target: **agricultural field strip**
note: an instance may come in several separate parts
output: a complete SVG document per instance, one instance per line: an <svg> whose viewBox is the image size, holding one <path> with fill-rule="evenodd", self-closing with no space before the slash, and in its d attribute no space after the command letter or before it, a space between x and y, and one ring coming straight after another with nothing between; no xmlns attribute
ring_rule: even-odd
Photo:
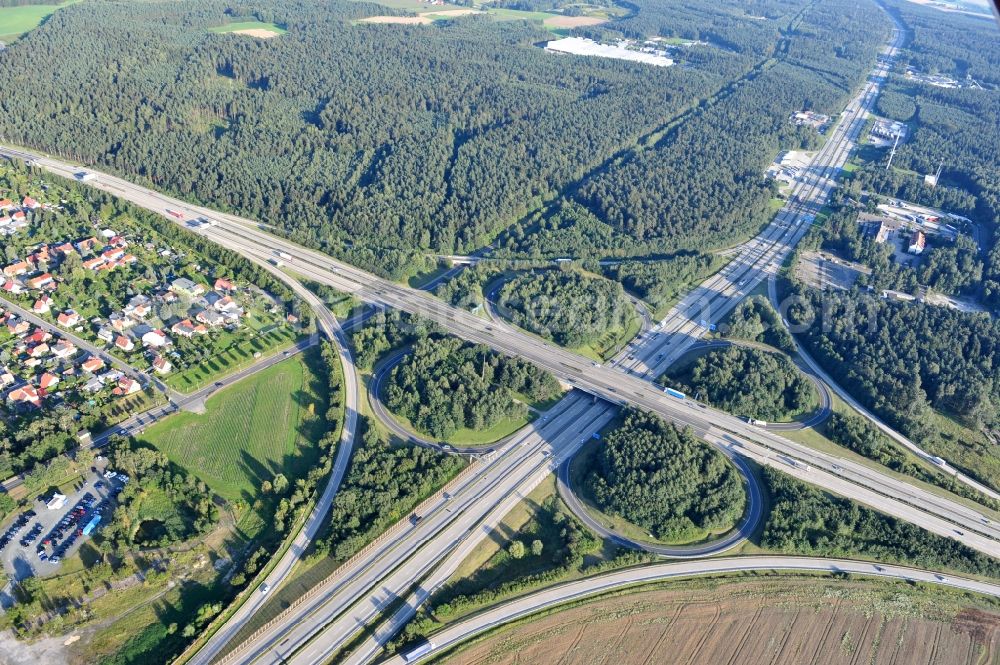
<svg viewBox="0 0 1000 665"><path fill-rule="evenodd" d="M911 568L850 560L781 556L751 556L736 558L728 558L660 564L624 570L555 586L500 605L443 629L431 637L432 649L417 660L405 661L399 654L384 661L385 665L397 665L406 662L420 662L439 656L470 638L520 618L575 601L595 597L618 589L646 584L668 579L756 571L775 571L779 572L814 571L833 573L846 573L900 580L910 580L953 588L1000 598L1000 585Z"/></svg>

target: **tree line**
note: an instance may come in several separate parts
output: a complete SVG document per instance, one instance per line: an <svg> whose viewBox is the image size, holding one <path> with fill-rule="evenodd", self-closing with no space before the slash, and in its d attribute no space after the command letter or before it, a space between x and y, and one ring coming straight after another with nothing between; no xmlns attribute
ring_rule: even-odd
<svg viewBox="0 0 1000 665"><path fill-rule="evenodd" d="M1000 576L1000 565L995 559L971 549L955 540L929 533L914 525L885 515L853 502L824 493L769 467L764 467L761 471L771 498L771 508L761 536L761 546L768 549L795 554L836 557L862 557L932 569L946 568L962 572L995 577Z"/></svg>

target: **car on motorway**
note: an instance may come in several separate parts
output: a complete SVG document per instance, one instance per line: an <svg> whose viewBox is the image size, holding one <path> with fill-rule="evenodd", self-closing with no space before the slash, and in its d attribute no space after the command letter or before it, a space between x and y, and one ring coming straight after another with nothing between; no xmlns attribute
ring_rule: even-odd
<svg viewBox="0 0 1000 665"><path fill-rule="evenodd" d="M265 582L261 584L260 589L260 593L264 595L265 595L269 592L270 588L269 583Z"/></svg>

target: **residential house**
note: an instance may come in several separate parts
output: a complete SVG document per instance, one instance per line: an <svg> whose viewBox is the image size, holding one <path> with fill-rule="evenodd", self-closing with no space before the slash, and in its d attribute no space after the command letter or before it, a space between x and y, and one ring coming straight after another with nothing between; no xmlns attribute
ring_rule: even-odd
<svg viewBox="0 0 1000 665"><path fill-rule="evenodd" d="M77 352L77 347L71 342L67 340L61 339L52 347L52 351L53 355L61 359L68 359L74 356Z"/></svg>
<svg viewBox="0 0 1000 665"><path fill-rule="evenodd" d="M27 280L27 284L30 288L37 289L41 289L55 286L53 276L47 272Z"/></svg>
<svg viewBox="0 0 1000 665"><path fill-rule="evenodd" d="M137 321L143 320L150 315L152 311L150 299L147 296L139 294L131 298L124 308L123 313L128 316Z"/></svg>
<svg viewBox="0 0 1000 665"><path fill-rule="evenodd" d="M138 381L130 377L124 376L118 379L117 385L112 392L113 395L122 396L133 394L141 390L141 386Z"/></svg>
<svg viewBox="0 0 1000 665"><path fill-rule="evenodd" d="M52 339L52 334L46 330L39 328L36 329L24 339L24 343L28 345L34 344L38 344L43 342L47 342Z"/></svg>
<svg viewBox="0 0 1000 665"><path fill-rule="evenodd" d="M60 326L71 328L77 326L81 322L81 318L79 314L73 310L66 310L58 315L57 322Z"/></svg>
<svg viewBox="0 0 1000 665"><path fill-rule="evenodd" d="M41 407L41 395L34 386L29 384L12 390L7 394L7 400L16 404L29 404L37 407Z"/></svg>
<svg viewBox="0 0 1000 665"><path fill-rule="evenodd" d="M97 338L108 343L112 343L115 337L115 332L111 327L106 325L102 325L97 332Z"/></svg>
<svg viewBox="0 0 1000 665"><path fill-rule="evenodd" d="M52 299L48 295L44 295L36 300L33 305L33 311L37 314L45 314L51 312Z"/></svg>
<svg viewBox="0 0 1000 665"><path fill-rule="evenodd" d="M105 263L104 257L98 256L93 258L84 260L82 263L82 265L85 269L95 271L101 268Z"/></svg>
<svg viewBox="0 0 1000 665"><path fill-rule="evenodd" d="M0 211L6 211L13 207L14 205L13 201L9 198L0 199Z"/></svg>
<svg viewBox="0 0 1000 665"><path fill-rule="evenodd" d="M95 250L99 245L98 241L94 236L76 241L74 245L79 253L83 254L87 254Z"/></svg>
<svg viewBox="0 0 1000 665"><path fill-rule="evenodd" d="M152 366L155 372L159 374L168 374L172 369L172 365L168 359L160 355L155 355L152 361Z"/></svg>
<svg viewBox="0 0 1000 665"><path fill-rule="evenodd" d="M50 346L44 342L31 347L27 351L28 356L35 359L42 358L50 352Z"/></svg>
<svg viewBox="0 0 1000 665"><path fill-rule="evenodd" d="M216 327L224 324L225 320L221 314L213 310L206 309L199 312L196 316L196 320L211 327Z"/></svg>
<svg viewBox="0 0 1000 665"><path fill-rule="evenodd" d="M8 320L7 325L8 331L15 336L19 336L27 333L31 326L29 322L23 319L18 319L12 318Z"/></svg>
<svg viewBox="0 0 1000 665"><path fill-rule="evenodd" d="M22 275L28 272L31 268L30 264L26 261L18 261L3 268L3 275L8 278L10 278Z"/></svg>
<svg viewBox="0 0 1000 665"><path fill-rule="evenodd" d="M186 295L192 297L197 297L203 295L205 291L204 287L186 278L176 278L171 284L171 290L176 293Z"/></svg>
<svg viewBox="0 0 1000 665"><path fill-rule="evenodd" d="M64 258L75 250L72 244L73 243L65 242L61 244L50 249L53 255L54 254Z"/></svg>
<svg viewBox="0 0 1000 665"><path fill-rule="evenodd" d="M910 244L907 251L912 254L919 255L923 252L926 246L926 236L922 231L917 230L912 235Z"/></svg>
<svg viewBox="0 0 1000 665"><path fill-rule="evenodd" d="M32 210L40 208L41 204L30 196L25 196L22 201L21 207Z"/></svg>
<svg viewBox="0 0 1000 665"><path fill-rule="evenodd" d="M136 323L135 319L118 312L113 312L109 318L109 323L112 329L118 332L123 332L134 326Z"/></svg>
<svg viewBox="0 0 1000 665"><path fill-rule="evenodd" d="M39 387L43 390L48 390L55 386L59 383L59 377L49 372L45 372L39 377L38 382Z"/></svg>
<svg viewBox="0 0 1000 665"><path fill-rule="evenodd" d="M185 319L176 323L171 327L171 331L175 334L188 338L192 337L195 334L196 328L190 319Z"/></svg>
<svg viewBox="0 0 1000 665"><path fill-rule="evenodd" d="M97 356L91 356L81 364L81 368L86 372L93 374L99 371L105 367L104 360Z"/></svg>
<svg viewBox="0 0 1000 665"><path fill-rule="evenodd" d="M42 265L46 265L50 262L52 257L48 245L42 244L26 257L26 260L36 268Z"/></svg>
<svg viewBox="0 0 1000 665"><path fill-rule="evenodd" d="M99 392L104 387L104 383L100 378L95 376L90 378L83 386L82 389L85 391L93 393Z"/></svg>
<svg viewBox="0 0 1000 665"><path fill-rule="evenodd" d="M135 347L135 345L131 338L123 335L119 335L115 341L115 347L126 352L131 352Z"/></svg>
<svg viewBox="0 0 1000 665"><path fill-rule="evenodd" d="M106 260L104 261L113 262L120 260L125 254L125 250L121 248L112 248L105 251L100 256Z"/></svg>
<svg viewBox="0 0 1000 665"><path fill-rule="evenodd" d="M10 371L7 367L0 367L0 388L6 388L12 385L16 382L16 377Z"/></svg>
<svg viewBox="0 0 1000 665"><path fill-rule="evenodd" d="M12 279L4 280L0 287L4 291L8 293L16 295L22 293L24 289L23 288L20 282Z"/></svg>
<svg viewBox="0 0 1000 665"><path fill-rule="evenodd" d="M224 278L216 278L213 288L217 291L226 292L231 292L235 291L235 287L233 283L229 280Z"/></svg>
<svg viewBox="0 0 1000 665"><path fill-rule="evenodd" d="M142 335L141 340L146 347L155 348L159 348L169 344L169 340L162 330L158 329L154 329L147 332Z"/></svg>

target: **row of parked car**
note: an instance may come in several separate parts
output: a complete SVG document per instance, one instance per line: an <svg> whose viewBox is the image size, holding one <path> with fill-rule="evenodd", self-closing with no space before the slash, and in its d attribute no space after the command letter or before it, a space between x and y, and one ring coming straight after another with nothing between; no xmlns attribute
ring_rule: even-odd
<svg viewBox="0 0 1000 665"><path fill-rule="evenodd" d="M36 522L29 532L24 535L19 542L21 547L25 547L35 541L41 533L43 529L42 524Z"/></svg>
<svg viewBox="0 0 1000 665"><path fill-rule="evenodd" d="M28 510L17 517L17 518L8 528L4 534L0 538L0 550L4 549L18 532L27 525L36 514L34 510Z"/></svg>
<svg viewBox="0 0 1000 665"><path fill-rule="evenodd" d="M42 541L40 547L46 545L54 545L62 538L66 531L72 530L82 521L84 517L93 506L97 499L92 493L86 492L84 495L70 511L66 513L47 535Z"/></svg>
<svg viewBox="0 0 1000 665"><path fill-rule="evenodd" d="M102 515L108 504L106 499L96 503L94 498L88 491L77 505L63 520L70 520L59 530L59 538L64 530L69 530L69 534L62 542L58 542L58 538L54 539L47 539L37 547L37 553L40 560L52 563L58 563L68 550L75 544L76 540L83 536L85 523L95 516ZM52 545L53 549L51 555L45 552L45 545Z"/></svg>

